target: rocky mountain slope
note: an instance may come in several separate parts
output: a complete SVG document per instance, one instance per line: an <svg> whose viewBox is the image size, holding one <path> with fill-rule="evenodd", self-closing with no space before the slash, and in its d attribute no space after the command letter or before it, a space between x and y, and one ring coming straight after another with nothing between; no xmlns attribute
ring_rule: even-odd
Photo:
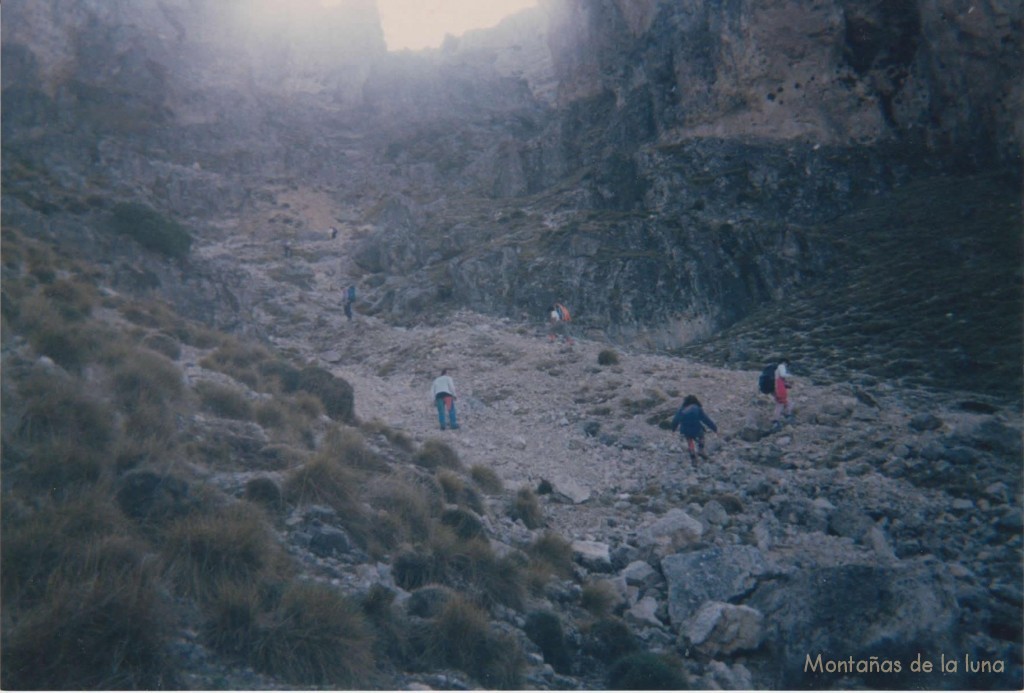
<svg viewBox="0 0 1024 693"><path fill-rule="evenodd" d="M283 16L268 1L11 1L3 7L3 687L192 688L378 687L383 688L1009 688L1022 686L1021 272L1020 127L1021 8L1014 2L738 2L692 5L654 0L559 0L424 54L386 55L373 2L350 0L328 9L310 0ZM786 353L795 375L795 420L772 432L771 403L754 391L759 367ZM697 394L720 429L695 465L667 424L684 395ZM439 432L428 385L443 367L457 380L461 429ZM575 344L548 341L544 309L558 299L573 308ZM342 312L342 290L353 283L360 293L351 323Z"/></svg>
<svg viewBox="0 0 1024 693"><path fill-rule="evenodd" d="M56 307L89 304L70 281L84 270L106 298L90 312L103 323L136 325L121 340L146 346L150 373L160 374L151 349L164 353L198 403L181 410L160 449L129 448L115 455L120 470L109 479L118 507L157 524L140 525L161 565L178 513L201 518L212 498L229 507L267 504L272 540L292 557L297 584L326 585L359 602L390 653L356 687L413 688L519 687L549 689L652 687L740 688L861 687L1001 688L1020 685L1021 426L1019 404L977 392L969 395L861 375L832 383L816 382L793 362L795 417L778 433L770 430L771 402L756 392L756 370L719 368L697 360L619 347L578 335L573 344L549 340L542 322L501 320L462 310L438 325L395 326L363 313L374 289L362 285L353 321L346 319L338 296L354 270L346 242L323 235L296 241L287 257L280 246L232 238L194 248L194 264L229 257L262 307L251 318L276 352L330 372L351 385L349 407L318 418L302 436L280 427L281 416L297 417L309 404L289 393L268 397L262 381L267 356L189 327L171 314L121 296L107 283L117 265L59 270L60 282L43 274L43 256L8 230L5 242L5 570L14 594L21 595L23 527L77 497L63 481L53 499L24 497L24 484L62 474L48 464L33 473L24 453L47 439L33 382L81 380L99 402L121 400L136 358L68 360L69 347L41 339L30 312L32 285ZM332 427L364 445L339 449L366 469L358 478L365 510L383 530L418 506L398 480L440 485L447 500L418 521L444 524L478 538L513 571L555 536L566 544L568 564L553 573L539 572L523 595L512 581L487 586L485 639L502 635L520 673L488 651L424 665L414 628L441 629L452 593L480 596L480 577L448 567L431 579L415 578L427 541L413 538L382 551L349 501L304 501L290 489L336 447ZM245 629L239 621L237 652L216 638L227 623L181 594L162 663L172 672L144 687L286 688L309 681L258 658L246 667ZM720 429L709 437L706 457L692 465L667 423L684 394L697 394ZM460 430L439 431L428 385L443 367L458 383ZM492 469L500 482L486 487L453 469L423 467L439 444L451 449L462 469ZM25 622L8 632L6 662L24 662ZM958 661L956 672L912 671L917 656ZM270 416L261 408L277 401L295 411ZM251 403L253 419L223 389ZM646 674L623 678L626 665ZM156 492L140 483L160 478Z"/></svg>

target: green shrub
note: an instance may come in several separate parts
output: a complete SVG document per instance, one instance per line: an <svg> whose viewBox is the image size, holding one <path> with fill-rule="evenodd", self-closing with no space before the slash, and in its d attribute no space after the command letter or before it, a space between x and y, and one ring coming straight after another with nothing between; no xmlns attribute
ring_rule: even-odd
<svg viewBox="0 0 1024 693"><path fill-rule="evenodd" d="M436 477L443 491L446 503L467 507L480 515L484 512L482 500L476 490L461 477L449 470L442 470L437 473Z"/></svg>
<svg viewBox="0 0 1024 693"><path fill-rule="evenodd" d="M227 584L235 584L243 588L263 582L273 581L289 571L289 565L261 510L248 502L240 501L219 509L205 512L197 511L173 523L166 531L163 547L172 574L183 593L205 600L211 599Z"/></svg>
<svg viewBox="0 0 1024 693"><path fill-rule="evenodd" d="M604 616L608 614L618 598L614 587L606 581L599 581L586 584L583 588L581 598L581 606L590 612L598 616Z"/></svg>
<svg viewBox="0 0 1024 693"><path fill-rule="evenodd" d="M200 360L200 365L206 368L224 373L254 390L265 391L269 389L264 380L274 375L273 370L268 370L271 365L278 363L266 348L260 345L247 344L233 337L229 337L214 351ZM262 371L266 371L267 378L262 377Z"/></svg>
<svg viewBox="0 0 1024 693"><path fill-rule="evenodd" d="M604 366L619 364L619 356L614 350L608 349L603 349L598 355L598 364Z"/></svg>
<svg viewBox="0 0 1024 693"><path fill-rule="evenodd" d="M403 431L396 429L377 419L371 421L362 425L363 430L370 434L377 434L382 435L391 443L397 447L407 452L411 452L414 448L415 444L411 437Z"/></svg>
<svg viewBox="0 0 1024 693"><path fill-rule="evenodd" d="M522 654L518 645L512 638L492 632L486 613L465 599L457 597L448 602L434 622L426 626L421 636L426 642L426 659L429 665L436 667L450 666L462 670L474 677L484 688L501 689L520 688L523 662Z"/></svg>
<svg viewBox="0 0 1024 693"><path fill-rule="evenodd" d="M544 565L553 573L564 578L572 577L573 552L571 543L559 535L549 531L544 533L528 547L527 553L533 560Z"/></svg>
<svg viewBox="0 0 1024 693"><path fill-rule="evenodd" d="M200 381L196 383L195 388L205 408L217 416L239 420L251 420L253 416L253 406L237 389L209 381Z"/></svg>
<svg viewBox="0 0 1024 693"><path fill-rule="evenodd" d="M181 355L181 346L179 341L173 337L161 332L150 334L143 338L142 345L151 350L162 354L172 360L177 360Z"/></svg>
<svg viewBox="0 0 1024 693"><path fill-rule="evenodd" d="M360 470L381 472L387 470L387 464L381 457L367 447L366 443L359 431L352 428L335 427L329 431L318 455L331 459L336 459L349 468Z"/></svg>
<svg viewBox="0 0 1024 693"><path fill-rule="evenodd" d="M443 469L461 470L463 466L458 454L448 444L434 438L426 440L414 457L413 461L418 465L432 470Z"/></svg>
<svg viewBox="0 0 1024 693"><path fill-rule="evenodd" d="M13 511L20 506L6 496L0 507L3 511L3 540L0 544L0 563L4 567L0 574L4 606L32 604L43 598L45 589L54 573L63 564L78 561L83 549L108 536L125 536L129 534L128 523L105 492L93 490L65 502L39 501L40 509L29 514Z"/></svg>
<svg viewBox="0 0 1024 693"><path fill-rule="evenodd" d="M495 495L502 493L504 489L503 483L500 477L494 470L489 467L477 464L472 466L470 470L470 475L474 482L479 486L481 490L488 494Z"/></svg>
<svg viewBox="0 0 1024 693"><path fill-rule="evenodd" d="M343 688L368 688L375 668L372 634L358 607L333 588L323 584L298 582L291 583L261 629L250 661L256 670L298 685Z"/></svg>
<svg viewBox="0 0 1024 693"><path fill-rule="evenodd" d="M335 376L325 369L317 367L308 367L299 371L294 389L304 390L317 396L321 401L328 416L340 422L354 423L354 399L352 387L348 382Z"/></svg>
<svg viewBox="0 0 1024 693"><path fill-rule="evenodd" d="M59 280L45 287L42 293L56 309L64 320L77 321L89 316L98 301L98 296L94 287L69 280Z"/></svg>
<svg viewBox="0 0 1024 693"><path fill-rule="evenodd" d="M116 204L112 211L111 228L117 233L129 236L145 248L172 258L181 259L189 254L192 242L191 234L177 222L167 218L147 205L129 202Z"/></svg>
<svg viewBox="0 0 1024 693"><path fill-rule="evenodd" d="M443 511L440 520L443 525L450 527L459 539L466 540L485 537L486 534L484 526L480 519L474 514L461 508L453 508Z"/></svg>
<svg viewBox="0 0 1024 693"><path fill-rule="evenodd" d="M533 490L527 487L523 487L518 490L512 505L510 514L512 518L520 520L529 529L536 529L542 527L545 521L543 513L536 495Z"/></svg>
<svg viewBox="0 0 1024 693"><path fill-rule="evenodd" d="M571 658L566 644L561 622L556 614L548 611L534 611L527 615L524 630L526 634L542 651L545 661L553 667L558 673L567 673L571 663Z"/></svg>
<svg viewBox="0 0 1024 693"><path fill-rule="evenodd" d="M273 479L266 477L257 477L251 479L246 483L244 493L245 499L261 506L272 512L278 512L284 509L284 498L280 487Z"/></svg>
<svg viewBox="0 0 1024 693"><path fill-rule="evenodd" d="M432 503L427 491L423 486L396 475L375 478L369 485L366 493L367 501L377 512L377 517L373 524L374 538L385 550L394 548L403 543L412 543L426 540L429 536L432 523Z"/></svg>
<svg viewBox="0 0 1024 693"><path fill-rule="evenodd" d="M71 326L65 323L45 321L29 333L29 341L36 354L47 356L64 369L72 373L79 373L86 364L90 362L98 350L101 342L100 333L96 330L78 326Z"/></svg>
<svg viewBox="0 0 1024 693"><path fill-rule="evenodd" d="M608 662L613 662L628 654L635 652L641 647L637 638L621 620L612 618L603 618L590 625L584 633L583 644L583 649L585 653L601 661Z"/></svg>
<svg viewBox="0 0 1024 693"><path fill-rule="evenodd" d="M155 352L140 348L134 349L116 347L105 354L105 360L109 362L113 371L113 388L120 404L129 410L147 403L156 404L169 404L179 399L185 393L184 377L181 371L172 361Z"/></svg>
<svg viewBox="0 0 1024 693"><path fill-rule="evenodd" d="M613 664L608 673L608 688L619 690L680 690L688 687L679 665L668 657L648 652L635 652L622 657Z"/></svg>
<svg viewBox="0 0 1024 693"><path fill-rule="evenodd" d="M7 623L14 624L5 629L2 686L6 689L110 689L154 689L179 687L166 654L170 640L171 614L150 564L143 560L143 551L122 538L108 538L85 548L79 562L66 563L47 581L45 598Z"/></svg>

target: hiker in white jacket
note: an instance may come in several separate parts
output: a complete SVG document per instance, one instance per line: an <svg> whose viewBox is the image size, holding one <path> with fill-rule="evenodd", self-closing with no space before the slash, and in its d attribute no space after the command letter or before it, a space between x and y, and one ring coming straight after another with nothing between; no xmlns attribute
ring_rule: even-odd
<svg viewBox="0 0 1024 693"><path fill-rule="evenodd" d="M451 429L458 429L455 402L457 396L454 383L451 377L447 375L447 369L443 369L440 375L433 382L431 391L438 413L440 429L445 431L446 425L445 411L447 411L449 424Z"/></svg>

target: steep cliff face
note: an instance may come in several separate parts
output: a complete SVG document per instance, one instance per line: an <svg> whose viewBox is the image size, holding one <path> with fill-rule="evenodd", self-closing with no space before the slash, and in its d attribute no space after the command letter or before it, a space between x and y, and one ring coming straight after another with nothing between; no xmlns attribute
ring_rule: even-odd
<svg viewBox="0 0 1024 693"><path fill-rule="evenodd" d="M267 240L337 224L365 236L357 256L377 314L402 322L420 321L425 304L442 310L464 306L508 316L540 315L555 298L571 303L582 323L601 333L674 347L710 333L829 271L835 240L821 226L857 203L922 175L1003 165L1019 175L1020 6L995 0L960 9L951 2L796 2L761 0L697 3L656 0L552 0L488 30L451 40L437 52L386 54L375 6L370 0L350 0L327 8L313 0L288 5L263 1L193 2L178 0L50 2L15 1L4 4L4 162L7 191L33 208L61 208L21 192L44 179L81 197L141 200L193 223L201 238L236 232ZM328 200L315 215L282 199L283 191L318 195ZM87 225L103 225L96 208L69 212ZM220 281L231 273L194 267Z"/></svg>
<svg viewBox="0 0 1024 693"><path fill-rule="evenodd" d="M611 93L619 110L640 102L647 104L650 135L663 139L715 136L807 141L824 144L861 146L896 139L940 150L945 148L974 149L978 158L1013 160L1019 155L1019 127L1021 51L1019 41L1022 13L1019 3L996 1L976 3L898 1L846 2L839 0L809 4L783 0L692 3L618 0L571 1L551 5L552 49L563 105Z"/></svg>

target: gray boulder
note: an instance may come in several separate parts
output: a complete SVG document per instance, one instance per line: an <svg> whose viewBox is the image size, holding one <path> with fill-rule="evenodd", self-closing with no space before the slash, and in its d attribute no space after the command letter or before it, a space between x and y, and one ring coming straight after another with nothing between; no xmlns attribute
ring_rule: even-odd
<svg viewBox="0 0 1024 693"><path fill-rule="evenodd" d="M906 562L884 567L853 564L796 572L784 579L761 583L745 603L764 614L767 628L764 659L765 668L775 676L770 687L793 688L828 688L836 686L955 688L964 683L954 675L911 673L908 665L920 653L937 659L940 653L961 652L958 631L960 616L953 578L943 564ZM819 653L823 660L867 660L871 657L901 661L902 673L874 673L840 681L844 674L804 671L807 657L816 658Z"/></svg>
<svg viewBox="0 0 1024 693"><path fill-rule="evenodd" d="M728 601L736 599L751 591L756 586L758 577L768 572L769 567L760 551L753 546L738 545L722 547L715 547L703 550L666 556L661 562L662 571L668 584L668 608L671 622L677 629L685 626L701 606L708 601Z"/></svg>

